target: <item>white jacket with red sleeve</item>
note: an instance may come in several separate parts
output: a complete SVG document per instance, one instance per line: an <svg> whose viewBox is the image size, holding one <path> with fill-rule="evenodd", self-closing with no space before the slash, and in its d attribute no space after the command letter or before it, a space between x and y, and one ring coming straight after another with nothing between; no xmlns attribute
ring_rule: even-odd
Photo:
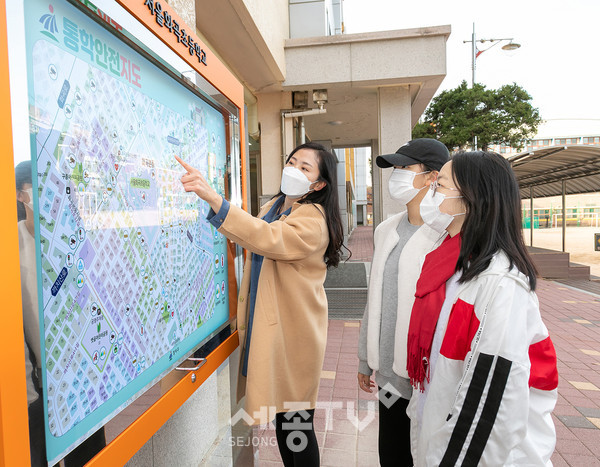
<svg viewBox="0 0 600 467"><path fill-rule="evenodd" d="M412 453L416 466L541 466L552 465L550 460L556 441L555 428L551 417L557 398L558 377L555 350L541 317L537 297L530 289L527 278L514 267L510 271L507 257L500 252L492 260L487 270L472 281L458 286L453 296L446 296L452 307L446 323L441 314L436 331L437 340L442 344L432 349L430 382L423 393L415 389L407 411L411 419L411 435Z"/></svg>

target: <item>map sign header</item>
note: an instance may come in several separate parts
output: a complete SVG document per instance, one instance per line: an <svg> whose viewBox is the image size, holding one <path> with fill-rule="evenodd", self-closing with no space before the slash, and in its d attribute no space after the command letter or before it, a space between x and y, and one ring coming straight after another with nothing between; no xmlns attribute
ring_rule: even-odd
<svg viewBox="0 0 600 467"><path fill-rule="evenodd" d="M144 6L147 6L151 14L155 16L156 22L159 26L164 27L174 34L178 42L188 49L190 55L193 56L195 54L199 62L207 67L206 52L201 46L199 39L194 40L195 35L187 33L185 29L180 27L179 23L173 18L171 13L165 8L163 8L160 2L152 0L144 0Z"/></svg>

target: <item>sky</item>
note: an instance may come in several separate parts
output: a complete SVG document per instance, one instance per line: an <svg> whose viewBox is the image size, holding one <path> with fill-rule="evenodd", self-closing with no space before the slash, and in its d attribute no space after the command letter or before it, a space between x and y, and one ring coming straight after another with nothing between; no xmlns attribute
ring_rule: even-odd
<svg viewBox="0 0 600 467"><path fill-rule="evenodd" d="M533 98L532 104L539 109L541 117L546 120L563 119L596 119L600 129L600 1L596 0L532 0L476 1L428 0L424 1L380 0L343 0L345 34L441 25L451 25L451 33L447 43L447 75L438 91L455 88L464 80L471 84L471 44L462 42L471 38L475 22L476 39L511 38L522 47L512 52L500 49L506 42L501 43L477 57L476 81L492 89L514 82L523 87ZM490 42L477 45L481 49L489 46Z"/></svg>

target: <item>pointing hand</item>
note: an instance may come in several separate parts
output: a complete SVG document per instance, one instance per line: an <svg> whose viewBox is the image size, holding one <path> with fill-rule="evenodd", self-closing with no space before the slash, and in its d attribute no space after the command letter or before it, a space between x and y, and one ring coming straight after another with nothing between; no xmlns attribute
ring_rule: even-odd
<svg viewBox="0 0 600 467"><path fill-rule="evenodd" d="M181 178L181 182L185 191L188 192L193 192L208 203L214 212L218 212L222 203L222 198L208 183L199 171L185 162L179 156L174 156L181 166L187 171Z"/></svg>

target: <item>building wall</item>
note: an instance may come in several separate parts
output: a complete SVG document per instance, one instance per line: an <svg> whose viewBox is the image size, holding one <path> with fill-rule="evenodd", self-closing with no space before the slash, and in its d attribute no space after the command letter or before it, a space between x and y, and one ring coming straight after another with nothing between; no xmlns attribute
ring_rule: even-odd
<svg viewBox="0 0 600 467"><path fill-rule="evenodd" d="M195 0L165 0L165 2L171 6L184 21L187 25L191 26L196 24Z"/></svg>
<svg viewBox="0 0 600 467"><path fill-rule="evenodd" d="M354 148L337 149L335 152L341 164L345 165L345 179L346 183L345 192L345 196L340 198L341 208L346 216L347 233L351 233L359 224L363 225L367 225L367 169L367 156L369 148L360 147Z"/></svg>
<svg viewBox="0 0 600 467"><path fill-rule="evenodd" d="M230 376L229 359L227 359L198 389L179 409L126 464L129 467L162 467L201 465L216 465L216 462L231 462L232 452L229 440L231 433L229 422L231 415L230 396Z"/></svg>
<svg viewBox="0 0 600 467"><path fill-rule="evenodd" d="M281 110L291 108L291 92L275 92L273 93L257 94L258 118L261 130L260 140L261 160L261 177L262 195L267 198L279 192L280 187L281 175L283 168L283 156L289 154L294 147L294 137L291 119L286 119L285 132L286 146L282 152Z"/></svg>
<svg viewBox="0 0 600 467"><path fill-rule="evenodd" d="M355 171L356 175L355 184L355 195L357 203L366 202L367 200L367 174L368 170L367 165L367 158L368 148L355 148Z"/></svg>
<svg viewBox="0 0 600 467"><path fill-rule="evenodd" d="M270 53L281 70L285 71L285 55L283 47L284 41L290 37L290 27L288 9L288 0L268 0L268 8L265 8L265 0L242 0L245 6L260 33L262 42L264 41Z"/></svg>
<svg viewBox="0 0 600 467"><path fill-rule="evenodd" d="M345 176L345 180L351 184L354 190L356 186L355 165L355 152L354 148L346 148L345 151L345 169L346 167Z"/></svg>
<svg viewBox="0 0 600 467"><path fill-rule="evenodd" d="M525 151L530 151L553 146L578 145L600 145L600 121L592 119L551 119L541 123L538 129L537 134L527 141L524 147L519 150L506 145L490 145L488 149L508 157L518 154Z"/></svg>
<svg viewBox="0 0 600 467"><path fill-rule="evenodd" d="M314 37L333 35L341 33L342 9L341 0L289 0L290 33L289 38Z"/></svg>
<svg viewBox="0 0 600 467"><path fill-rule="evenodd" d="M340 206L340 215L343 227L344 239L344 244L347 244L348 235L352 232L348 225L351 221L352 208L348 201L348 195L346 179L346 164L345 159L346 155L344 150L335 151L338 160L337 167L337 174L338 194Z"/></svg>

